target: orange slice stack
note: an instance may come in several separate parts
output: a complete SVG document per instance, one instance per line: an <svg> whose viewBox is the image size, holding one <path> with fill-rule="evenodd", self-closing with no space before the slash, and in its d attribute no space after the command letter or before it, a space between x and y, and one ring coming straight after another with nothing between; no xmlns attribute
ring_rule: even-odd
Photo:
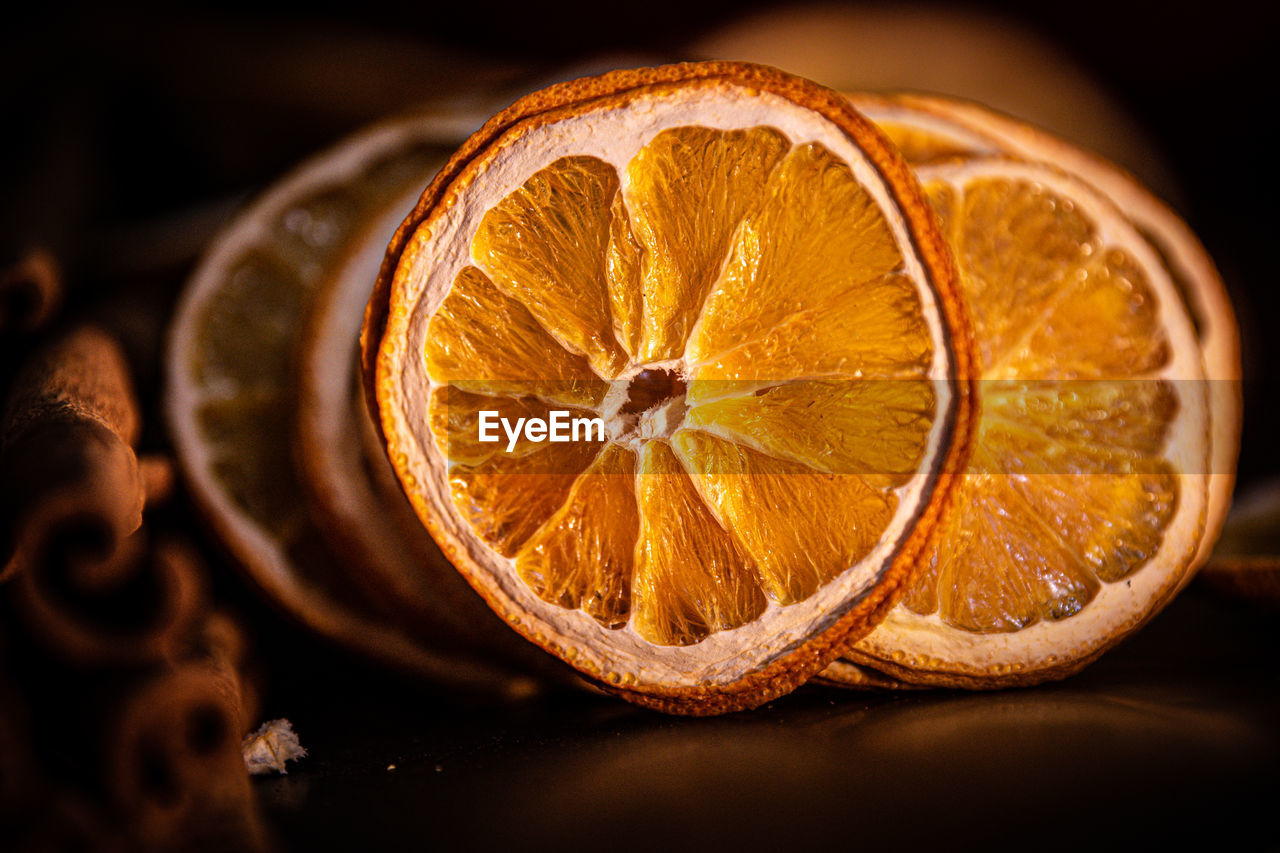
<svg viewBox="0 0 1280 853"><path fill-rule="evenodd" d="M845 637L862 635L883 615L926 542L970 441L970 336L943 239L913 177L886 141L837 95L779 72L728 62L615 73L559 86L522 100L487 124L443 169L396 236L365 323L365 354L390 459L421 520L464 576L515 629L601 684L645 705L698 713L749 707L791 689L829 662ZM555 419L583 430L579 440L548 441ZM544 426L508 433L521 422Z"/></svg>

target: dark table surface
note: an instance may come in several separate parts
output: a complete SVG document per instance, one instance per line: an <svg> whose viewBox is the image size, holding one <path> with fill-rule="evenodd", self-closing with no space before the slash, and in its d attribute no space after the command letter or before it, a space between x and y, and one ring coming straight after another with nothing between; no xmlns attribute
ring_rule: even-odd
<svg viewBox="0 0 1280 853"><path fill-rule="evenodd" d="M1041 687L986 693L931 691L909 694L863 694L810 686L754 712L709 719L670 718L605 697L561 693L513 706L461 700L376 675L340 655L308 654L301 668L276 672L268 713L289 716L310 754L285 776L257 779L254 786L272 830L293 849L422 849L438 842L470 848L571 849L794 849L829 842L839 850L886 846L1105 848L1197 841L1263 850L1280 847L1280 637L1273 614L1220 600L1193 586L1141 633L1075 678Z"/></svg>

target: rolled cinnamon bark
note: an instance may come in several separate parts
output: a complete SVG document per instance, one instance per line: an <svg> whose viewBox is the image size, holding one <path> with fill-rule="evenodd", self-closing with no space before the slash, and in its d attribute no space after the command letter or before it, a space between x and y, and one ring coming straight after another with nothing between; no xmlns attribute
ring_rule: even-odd
<svg viewBox="0 0 1280 853"><path fill-rule="evenodd" d="M0 334L29 333L40 329L52 318L61 302L63 291L60 269L52 254L45 249L37 248L30 251L16 264L0 273Z"/></svg>
<svg viewBox="0 0 1280 853"><path fill-rule="evenodd" d="M35 821L35 837L92 839L118 838L124 849L262 849L263 838L240 749L241 736L257 711L253 695L241 682L246 643L233 621L207 611L202 568L192 549L178 542L153 542L141 524L144 501L162 499L172 487L172 466L160 456L140 464L133 447L140 429L139 414L123 353L110 335L84 326L57 340L25 364L15 381L0 427L0 568L9 579L0 596L0 646L0 668L8 661L32 706L30 741L40 757L59 756L54 789L91 808L71 811L84 820ZM0 755L0 793L32 769ZM13 740L6 716L0 719L0 741Z"/></svg>
<svg viewBox="0 0 1280 853"><path fill-rule="evenodd" d="M107 739L106 786L124 823L141 847L155 849L261 849L265 841L240 750L240 735L245 725L240 679L225 648L204 659L178 664L147 681L124 701Z"/></svg>
<svg viewBox="0 0 1280 853"><path fill-rule="evenodd" d="M84 514L84 500L73 499L64 504L46 502L41 518L31 522L29 537L37 542L21 549L31 558L12 584L16 612L33 639L59 658L78 666L124 665L172 659L201 615L205 598L202 574L187 549L161 543L148 553L145 531L140 531L112 546L104 547L105 534L96 517Z"/></svg>
<svg viewBox="0 0 1280 853"><path fill-rule="evenodd" d="M240 737L251 729L258 718L259 708L258 704L259 692L249 672L248 642L238 624L226 613L215 611L206 614L197 631L191 634L175 658L187 662L202 660L220 671L234 676L240 719L235 734Z"/></svg>
<svg viewBox="0 0 1280 853"><path fill-rule="evenodd" d="M140 419L124 356L114 338L91 326L75 329L33 357L16 378L0 431L0 507L8 559L0 575L16 576L13 593L17 611L33 638L72 663L91 665L132 663L164 658L198 612L201 598L200 574L187 552L164 546L147 555L146 540L139 528L148 485L155 492L164 490L165 465L140 466L132 446L140 430Z"/></svg>
<svg viewBox="0 0 1280 853"><path fill-rule="evenodd" d="M100 551L111 551L140 525L145 490L132 447L140 428L140 419L125 360L117 343L103 331L88 326L77 329L35 355L16 376L0 429L0 578L14 574L24 562L23 546L41 545L28 535L31 523L47 521L46 504L82 504L80 531L85 542L98 541Z"/></svg>

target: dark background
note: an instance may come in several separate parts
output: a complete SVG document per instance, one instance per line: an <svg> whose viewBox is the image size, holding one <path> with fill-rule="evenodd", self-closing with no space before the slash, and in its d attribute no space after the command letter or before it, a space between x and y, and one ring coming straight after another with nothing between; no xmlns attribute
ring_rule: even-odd
<svg viewBox="0 0 1280 853"><path fill-rule="evenodd" d="M154 273L180 282L182 269L239 200L270 182L289 166L367 121L424 100L493 89L516 92L561 76L566 69L684 58L686 44L754 11L780 8L757 0L633 0L629 2L467 2L274 3L108 8L94 4L25 4L6 12L0 72L6 130L0 136L4 194L0 209L0 246L8 256L35 239L54 246L71 269L76 287L98 293ZM1269 324L1280 312L1273 273L1280 173L1269 164L1276 102L1274 29L1258 4L1234 0L1193 4L1144 4L1088 0L1038 4L1000 1L949 5L1003 16L1057 46L1089 73L1147 132L1153 159L1165 162L1179 184L1177 206L1210 249L1234 297L1243 327L1247 384L1241 479L1245 485L1279 470L1280 411L1270 390L1280 386L1280 354Z"/></svg>
<svg viewBox="0 0 1280 853"><path fill-rule="evenodd" d="M788 844L1103 847L1194 840L1245 841L1250 848L1277 848L1264 817L1277 806L1278 640L1273 617L1222 603L1193 588L1139 637L1065 685L988 696L939 693L904 699L807 690L756 713L711 721L670 720L609 700L570 696L513 710L466 702L376 672L285 624L220 562L215 586L249 621L266 685L265 716L290 716L313 755L291 775L258 783L265 811L280 837L299 846L348 849L378 840L413 849L440 841L511 842L534 848L569 846L761 847ZM245 200L296 162L373 119L425 100L494 89L516 93L578 67L685 59L683 45L735 18L777 4L657 0L496 3L254 3L109 9L97 4L29 4L6 11L0 45L0 254L7 260L35 241L53 247L69 271L71 316L93 316L123 335L148 412L143 449L166 446L157 404L163 323L202 246ZM1086 0L1041 5L1002 1L968 5L1005 16L1058 46L1081 65L1138 121L1178 183L1179 208L1214 256L1235 299L1245 338L1246 401L1240 482L1246 488L1280 473L1279 337L1270 328L1280 311L1275 281L1280 173L1273 165L1276 31L1257 4L1227 0L1196 5L1124 3ZM181 501L166 510L174 523L198 530Z"/></svg>

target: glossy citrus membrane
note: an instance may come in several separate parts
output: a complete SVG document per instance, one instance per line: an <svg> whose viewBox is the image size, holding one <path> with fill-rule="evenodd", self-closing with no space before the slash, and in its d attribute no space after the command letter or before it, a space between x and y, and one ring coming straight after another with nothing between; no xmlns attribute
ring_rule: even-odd
<svg viewBox="0 0 1280 853"><path fill-rule="evenodd" d="M971 158L918 170L954 250L973 317L980 364L982 414L969 470L909 593L883 624L855 646L852 657L909 681L965 676L1015 679L1085 659L1148 616L1183 580L1202 535L1207 489L1208 417L1203 372L1192 328L1168 276L1145 241L1103 198L1083 184L1050 168L998 158Z"/></svg>
<svg viewBox="0 0 1280 853"><path fill-rule="evenodd" d="M622 102L592 103L517 127L476 157L406 243L396 274L378 365L378 399L391 458L420 515L475 586L521 631L590 674L638 691L729 685L832 624L876 582L928 499L956 403L945 323L897 199L853 139L825 117L776 94L717 80L631 94ZM483 443L474 440L480 406L512 415L557 410L595 414L606 424L606 441ZM815 410L830 418L824 441Z"/></svg>
<svg viewBox="0 0 1280 853"><path fill-rule="evenodd" d="M1195 565L1205 563L1230 509L1238 449L1241 413L1239 337L1233 309L1218 271L1198 239L1173 211L1119 167L1048 133L974 103L937 96L917 95L884 96L860 94L850 96L853 103L881 127L899 146L908 161L918 165L959 155L1004 154L1049 164L1080 177L1112 201L1152 247L1171 278L1196 330L1210 390L1212 421L1209 506L1205 536L1196 554Z"/></svg>

